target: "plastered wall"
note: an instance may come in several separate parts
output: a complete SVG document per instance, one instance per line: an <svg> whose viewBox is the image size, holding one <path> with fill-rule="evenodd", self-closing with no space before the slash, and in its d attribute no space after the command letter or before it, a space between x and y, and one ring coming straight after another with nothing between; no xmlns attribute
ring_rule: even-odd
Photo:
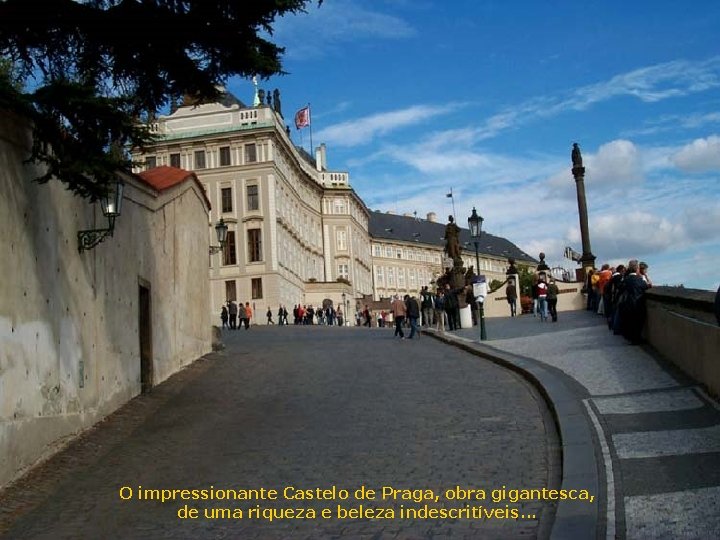
<svg viewBox="0 0 720 540"><path fill-rule="evenodd" d="M125 199L113 236L90 251L77 253L77 230L107 227L98 206L74 196L57 180L41 186L31 181L39 170L23 163L29 151L29 133L23 122L0 111L0 323L0 486L8 483L41 458L46 457L74 435L111 413L141 391L140 379L138 291L140 282L150 286L151 306L153 384L157 384L211 349L209 309L207 207L195 182L185 182L159 194L134 177L126 176Z"/></svg>

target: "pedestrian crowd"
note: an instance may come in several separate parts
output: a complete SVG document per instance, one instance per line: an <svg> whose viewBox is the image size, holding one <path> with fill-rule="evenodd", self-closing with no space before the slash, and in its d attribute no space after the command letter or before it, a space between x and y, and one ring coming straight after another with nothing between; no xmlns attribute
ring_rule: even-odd
<svg viewBox="0 0 720 540"><path fill-rule="evenodd" d="M325 308L295 304L292 312L294 325L333 325L342 326L344 322L343 312L340 306L336 308L329 306ZM231 300L222 306L220 315L223 329L236 329L244 325L246 329L249 329L252 316L252 309L247 301L244 305ZM284 305L280 305L276 313L277 317L277 324L273 318L273 310L268 306L266 314L268 325L289 325L289 313Z"/></svg>
<svg viewBox="0 0 720 540"><path fill-rule="evenodd" d="M253 315L253 311L248 301L243 306L242 302L237 303L233 300L231 300L221 307L221 314L222 328L225 329L237 330L244 325L244 326L247 331L250 327L250 323Z"/></svg>
<svg viewBox="0 0 720 540"><path fill-rule="evenodd" d="M634 259L629 261L627 266L621 264L614 268L608 264L604 264L599 271L589 271L584 288L587 293L587 309L597 313L606 318L609 329L618 335L622 335L632 343L637 345L643 341L641 335L645 320L646 312L644 292L653 285L648 273L648 264Z"/></svg>

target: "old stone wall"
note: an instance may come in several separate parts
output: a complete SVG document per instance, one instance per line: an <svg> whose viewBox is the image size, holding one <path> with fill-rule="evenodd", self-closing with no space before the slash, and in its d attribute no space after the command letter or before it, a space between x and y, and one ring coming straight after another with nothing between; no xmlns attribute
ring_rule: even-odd
<svg viewBox="0 0 720 540"><path fill-rule="evenodd" d="M710 291L702 291L670 287L654 287L646 293L647 316L645 334L647 340L661 355L669 360L689 375L704 385L716 396L720 396L720 330L714 317L713 311L714 293Z"/></svg>
<svg viewBox="0 0 720 540"><path fill-rule="evenodd" d="M0 306L0 487L20 475L26 468L54 451L69 438L103 418L141 391L139 344L139 285L149 286L153 380L155 385L211 349L211 323L209 316L207 206L196 183L188 181L159 193L133 176L127 176L122 214L116 222L115 235L88 252L78 253L77 231L108 226L98 206L74 196L55 180L43 185L32 182L39 170L22 162L27 158L30 141L27 126L16 118L0 112Z"/></svg>

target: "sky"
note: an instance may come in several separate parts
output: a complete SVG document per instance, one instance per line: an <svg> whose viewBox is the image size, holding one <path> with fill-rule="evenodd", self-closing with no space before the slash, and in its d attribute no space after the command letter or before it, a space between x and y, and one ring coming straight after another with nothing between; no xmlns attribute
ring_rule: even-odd
<svg viewBox="0 0 720 540"><path fill-rule="evenodd" d="M272 39L287 50L282 61L287 74L259 82L262 89L280 88L283 112L295 142L310 150L310 129L295 130L293 114L308 103L311 107L313 144L327 143L328 169L350 172L350 183L371 210L436 214L443 223L454 210L446 193L453 189L457 222L465 227L473 206L484 219L483 230L509 239L535 258L542 250L551 266L578 267L562 256L566 245L582 252L576 192L570 156L573 142L579 143L583 155L591 246L597 264L626 262L633 257L647 262L653 283L715 290L720 283L720 4L717 0L671 1L540 2L534 1L324 0L321 6L309 5L306 13L277 19ZM253 88L248 80L234 80L228 88L243 101L252 104Z"/></svg>

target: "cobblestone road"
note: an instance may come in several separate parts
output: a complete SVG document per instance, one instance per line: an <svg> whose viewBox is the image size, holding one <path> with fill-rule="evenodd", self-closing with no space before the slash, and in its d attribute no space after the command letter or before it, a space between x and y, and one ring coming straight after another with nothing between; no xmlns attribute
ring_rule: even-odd
<svg viewBox="0 0 720 540"><path fill-rule="evenodd" d="M211 519L179 520L175 515L184 502L120 500L120 487L161 489L248 488L295 486L304 489L336 485L353 490L360 487L430 488L440 493L457 485L478 488L559 486L559 471L552 451L556 436L543 402L531 387L516 374L431 339L397 341L381 329L310 327L258 328L233 332L227 339L228 349L200 361L145 396L139 397L65 451L0 496L0 530L9 538L440 538L532 538L545 535L552 524L552 509L545 503L508 504L535 519L499 520L349 519L305 520ZM209 502L187 501L190 506L213 508L292 507L335 508L337 501L217 501ZM399 508L419 505L406 501L374 501L364 506ZM505 508L506 502L472 501L472 505ZM445 503L460 508L466 503Z"/></svg>

